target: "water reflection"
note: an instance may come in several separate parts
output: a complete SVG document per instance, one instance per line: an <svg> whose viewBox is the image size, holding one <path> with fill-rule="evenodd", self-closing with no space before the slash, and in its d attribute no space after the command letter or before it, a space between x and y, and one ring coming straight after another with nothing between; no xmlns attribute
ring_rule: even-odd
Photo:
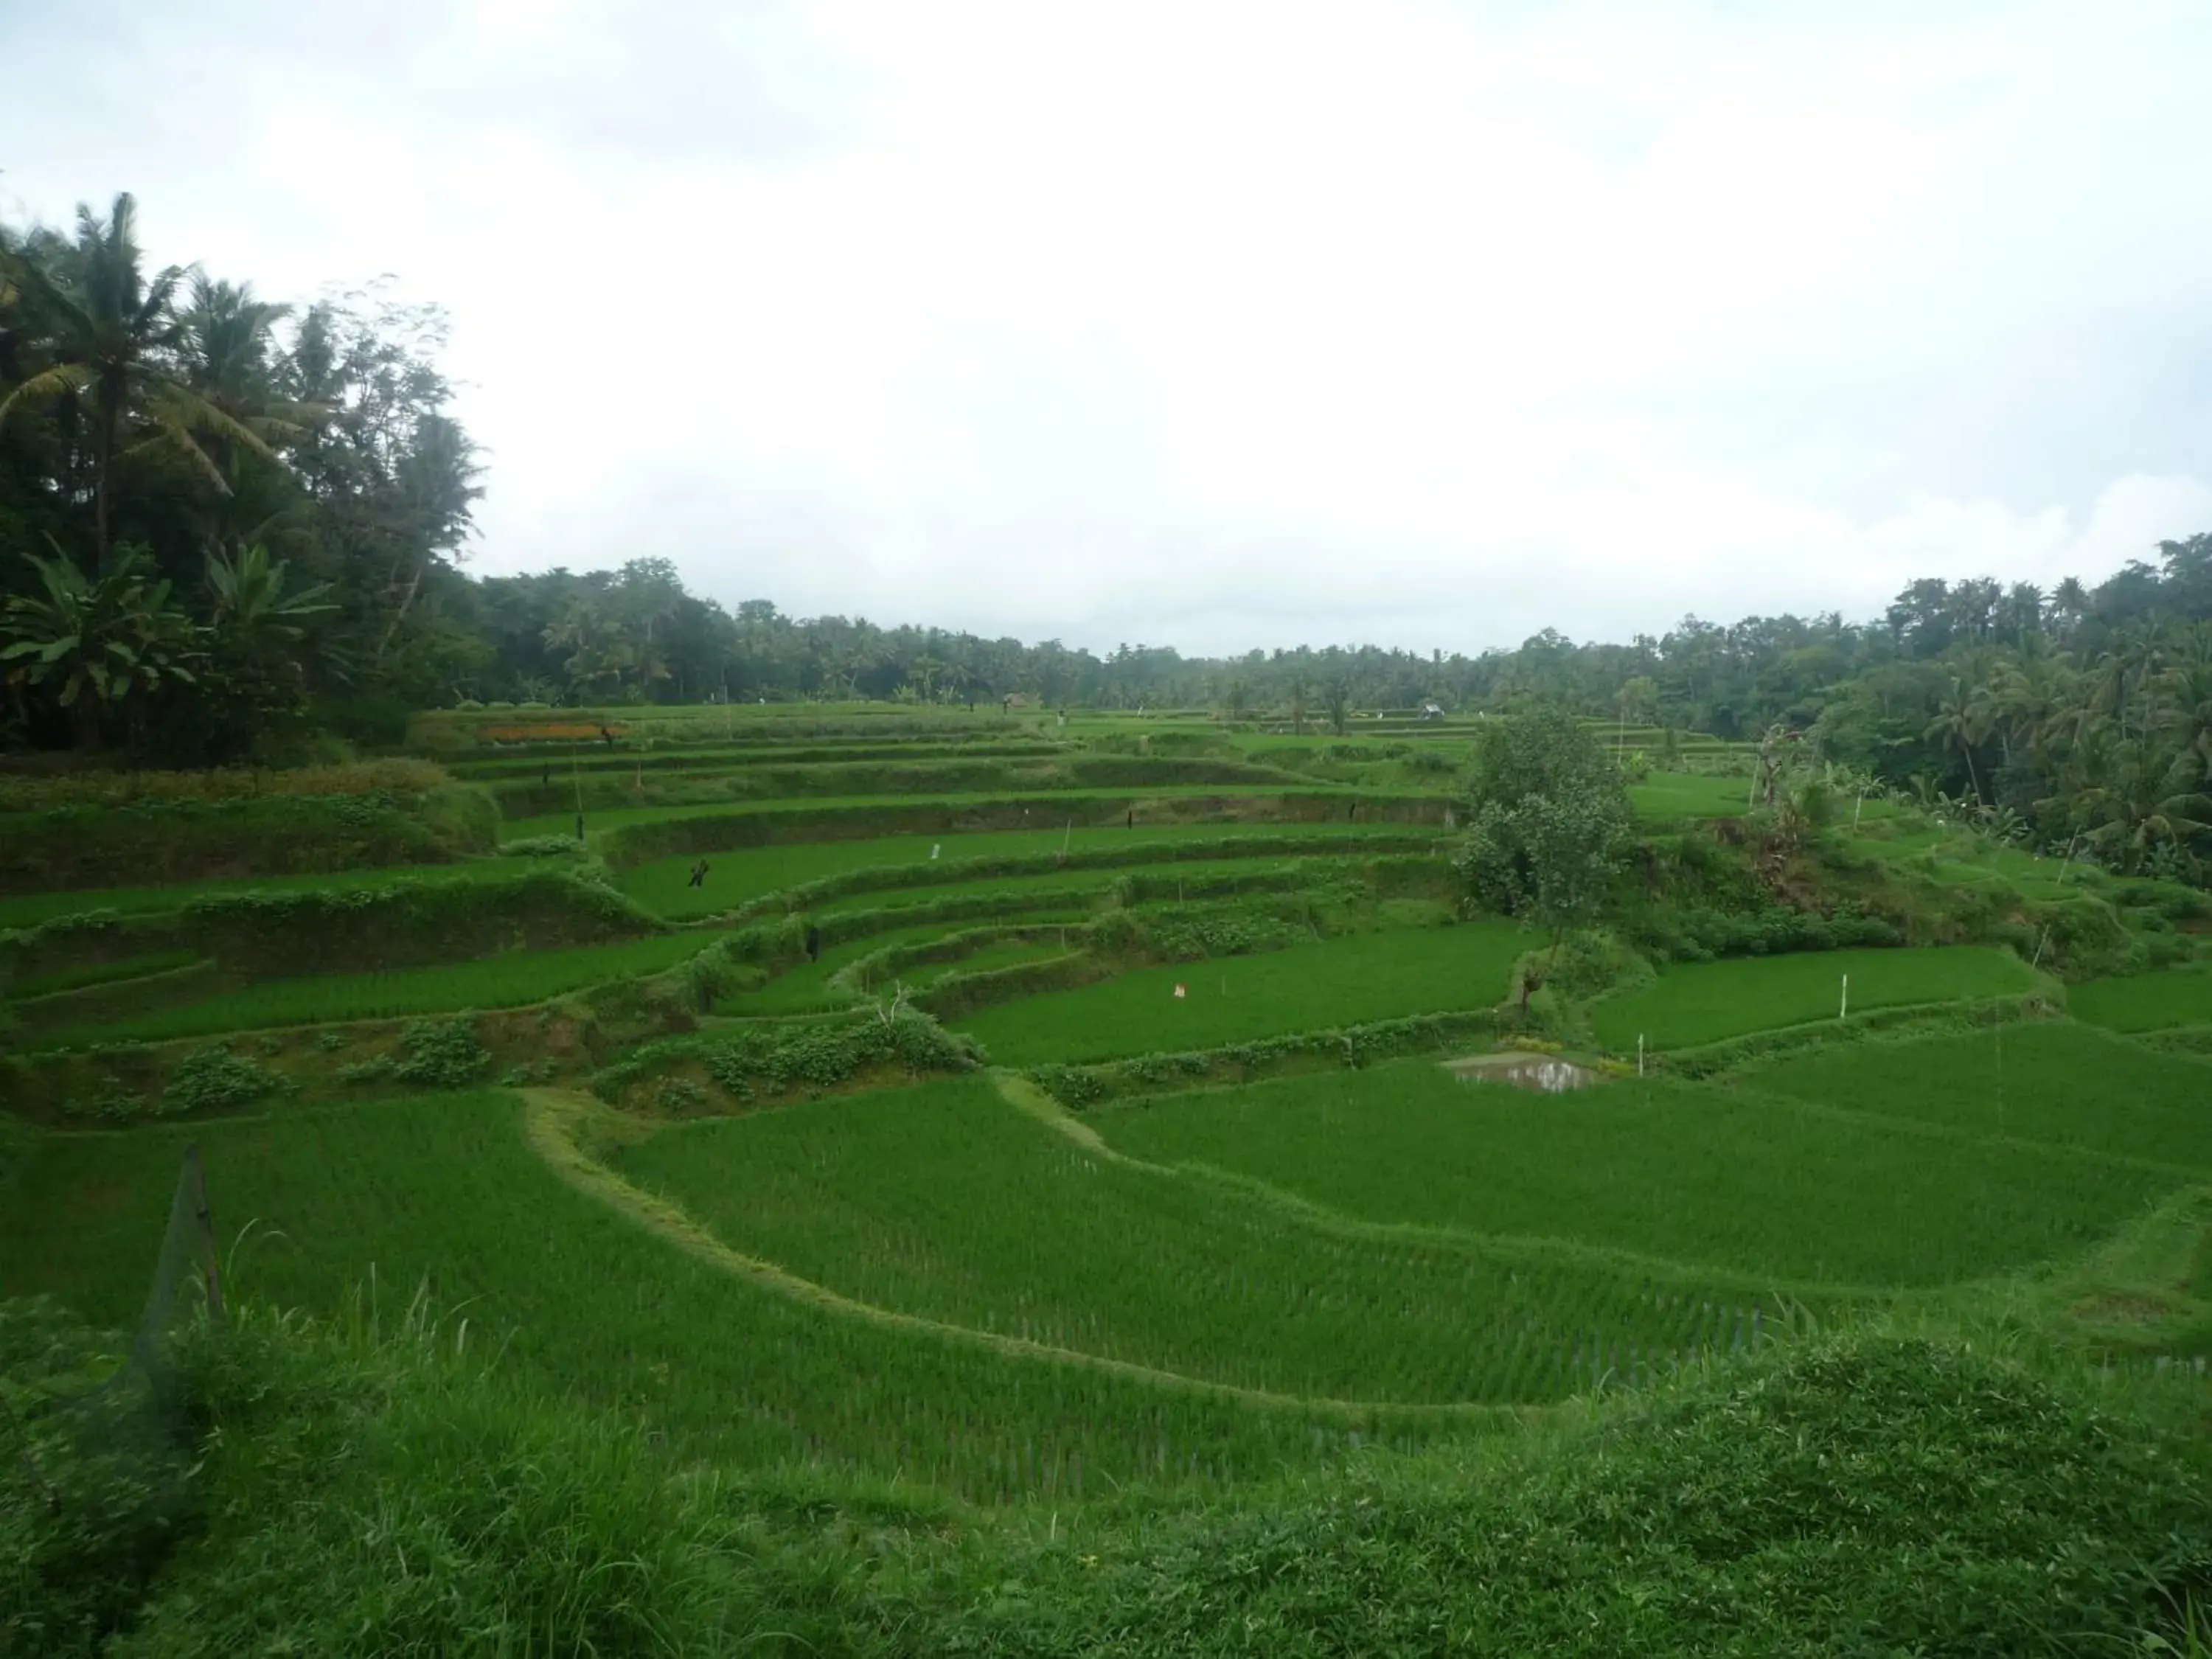
<svg viewBox="0 0 2212 1659"><path fill-rule="evenodd" d="M1444 1062L1445 1068L1462 1081L1501 1083L1527 1090L1548 1093L1558 1093L1589 1086L1601 1080L1597 1072L1553 1055L1510 1052L1465 1057Z"/></svg>

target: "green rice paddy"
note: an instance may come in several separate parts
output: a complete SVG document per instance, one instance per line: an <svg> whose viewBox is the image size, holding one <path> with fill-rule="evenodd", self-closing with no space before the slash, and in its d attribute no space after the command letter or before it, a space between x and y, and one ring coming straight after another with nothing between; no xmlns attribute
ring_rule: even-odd
<svg viewBox="0 0 2212 1659"><path fill-rule="evenodd" d="M533 870L549 867L547 860L484 857L444 864L422 864L347 870L324 873L218 878L162 886L84 890L46 894L0 896L0 930L30 927L62 917L100 910L143 914L180 909L194 901L243 893L362 890L409 882L459 880L495 882L519 878Z"/></svg>
<svg viewBox="0 0 2212 1659"><path fill-rule="evenodd" d="M467 962L347 975L312 975L264 981L185 1005L114 1022L39 1032L36 1047L161 1041L265 1028L525 1006L627 975L660 971L705 949L716 935L690 932L605 945L514 952Z"/></svg>
<svg viewBox="0 0 2212 1659"><path fill-rule="evenodd" d="M746 1016L811 1012L843 1005L827 983L832 975L851 963L894 945L921 943L975 927L1062 921L1073 924L1085 919L1076 912L1036 912L1017 917L993 919L990 922L933 923L888 929L824 948L817 959L796 964L754 990L727 993L717 1000L715 1012ZM897 975L911 985L920 985L920 968Z"/></svg>
<svg viewBox="0 0 2212 1659"><path fill-rule="evenodd" d="M621 870L615 884L648 909L672 920L720 914L756 897L854 871L911 867L920 875L946 864L987 858L1048 855L1066 848L1079 851L1171 848L1194 841L1340 835L1354 844L1363 837L1407 834L1408 826L1340 823L1257 823L1145 825L1138 828L1086 828L911 835L843 841L782 843L707 854L709 871L702 887L688 884L696 854L654 860ZM866 896L871 902L884 902L878 892Z"/></svg>
<svg viewBox="0 0 2212 1659"><path fill-rule="evenodd" d="M1646 1370L1726 1340L1759 1295L1744 1285L1716 1302L1691 1286L1571 1257L1540 1260L1318 1226L1279 1204L1103 1158L1009 1106L987 1080L971 1079L842 1098L663 1132L623 1155L619 1168L681 1203L736 1248L877 1305L1242 1386L1313 1397L1433 1402L1539 1402L1589 1385L1598 1354L1625 1354Z"/></svg>
<svg viewBox="0 0 2212 1659"><path fill-rule="evenodd" d="M1414 1061L1173 1097L1101 1112L1096 1123L1116 1150L1156 1163L1206 1165L1371 1222L1410 1224L1480 1236L1543 1238L1822 1285L1916 1286L1957 1281L2080 1251L2186 1179L2179 1173L2093 1163L2056 1151L1926 1134L1673 1081L1625 1079L1561 1095L1533 1094L1494 1083L1463 1083L1433 1064Z"/></svg>
<svg viewBox="0 0 2212 1659"><path fill-rule="evenodd" d="M2212 1170L2212 1062L2154 1053L2127 1042L2069 1023L1996 1025L1972 1035L1869 1042L1758 1067L1740 1075L1745 1091L1790 1097L1874 1117L1908 1120L1982 1137L2000 1137Z"/></svg>
<svg viewBox="0 0 2212 1659"><path fill-rule="evenodd" d="M1080 988L1048 993L995 1006L955 1024L982 1042L995 1062L1008 1065L1095 1061L1141 1054L1212 1048L1275 1036L1449 1010L1491 1007L1504 996L1511 964L1527 945L1527 936L1510 922L1480 920L1450 927L1353 935L1261 954L1139 969Z"/></svg>
<svg viewBox="0 0 2212 1659"><path fill-rule="evenodd" d="M2198 964L2187 967L2117 978L2088 981L2068 988L2068 1009L2077 1019L2115 1031L2142 1032L2212 1023L2212 973Z"/></svg>
<svg viewBox="0 0 2212 1659"><path fill-rule="evenodd" d="M2038 977L2011 952L1986 945L1838 951L1752 957L1669 967L1648 988L1599 1001L1591 1011L1595 1033L1607 1048L1619 1053L1634 1053L1639 1036L1657 1050L1693 1047L1750 1033L1838 1017L1844 1006L1844 976L1849 976L1848 1006L1852 1012L2012 994L2033 989Z"/></svg>
<svg viewBox="0 0 2212 1659"><path fill-rule="evenodd" d="M0 1294L57 1293L97 1320L123 1325L137 1318L187 1139L200 1145L236 1297L336 1312L357 1291L384 1321L396 1324L419 1288L469 1341L541 1389L645 1422L688 1453L757 1471L830 1466L883 1480L903 1479L980 1499L1106 1493L1131 1480L1178 1484L1252 1479L1340 1455L1349 1443L1345 1423L994 1352L986 1347L830 1315L714 1267L561 1181L527 1146L514 1097L490 1092L308 1110L116 1134L52 1136L36 1142L18 1200L0 1219ZM1395 1439L1450 1430L1409 1422L1388 1431Z"/></svg>

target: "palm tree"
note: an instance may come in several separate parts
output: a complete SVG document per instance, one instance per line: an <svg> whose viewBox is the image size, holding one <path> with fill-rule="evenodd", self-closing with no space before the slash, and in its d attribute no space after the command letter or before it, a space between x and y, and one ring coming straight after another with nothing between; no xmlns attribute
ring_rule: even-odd
<svg viewBox="0 0 2212 1659"><path fill-rule="evenodd" d="M2049 597L2049 615L2057 624L2057 631L2062 638L2069 636L2092 607L2088 591L2079 579L2069 576L2057 584Z"/></svg>
<svg viewBox="0 0 2212 1659"><path fill-rule="evenodd" d="M192 275L190 302L179 314L176 354L186 387L217 410L270 444L301 436L310 422L325 412L318 407L288 402L276 394L271 365L271 333L275 324L290 313L290 306L256 300L250 283L235 285ZM236 456L226 434L210 434L208 445L218 471L232 478Z"/></svg>
<svg viewBox="0 0 2212 1659"><path fill-rule="evenodd" d="M1974 744L1987 735L1980 723L1982 714L1975 696L1963 679L1954 677L1949 693L1940 702L1938 715L1926 726L1923 738L1940 744L1946 751L1956 751L1964 757L1976 801L1983 798L1973 757Z"/></svg>
<svg viewBox="0 0 2212 1659"><path fill-rule="evenodd" d="M2188 629L2169 657L2160 678L2160 700L2166 711L2166 723L2172 740L2179 745L2179 757L2185 760L2199 781L2212 780L2212 623L2199 623Z"/></svg>
<svg viewBox="0 0 2212 1659"><path fill-rule="evenodd" d="M946 668L946 665L933 654L926 652L913 659L908 665L908 676L918 691L921 700L926 702L933 701L936 682Z"/></svg>
<svg viewBox="0 0 2212 1659"><path fill-rule="evenodd" d="M2187 757L2164 757L2152 743L2124 738L2114 725L2100 721L2094 726L2076 775L2078 784L2062 800L2069 817L2083 830L2083 840L2107 866L2131 874L2141 870L2159 847L2167 847L2191 870L2197 866L2190 844L2212 829L2212 801L2197 789Z"/></svg>
<svg viewBox="0 0 2212 1659"><path fill-rule="evenodd" d="M48 366L30 374L0 398L0 423L16 408L58 400L89 401L92 421L95 554L104 569L110 547L112 474L130 423L137 422L149 430L132 448L162 443L182 453L225 495L229 483L196 438L210 433L269 455L264 440L198 392L169 365L184 332L174 312L175 295L187 272L173 264L146 278L135 233L135 201L126 191L117 196L106 221L80 205L75 241L42 259L31 245L0 246L4 274L48 330Z"/></svg>
<svg viewBox="0 0 2212 1659"><path fill-rule="evenodd" d="M96 750L102 742L102 714L122 708L135 727L143 723L143 701L171 681L193 682L189 662L195 653L200 631L172 600L170 581L154 579L150 557L143 548L125 543L99 576L89 576L58 549L52 560L26 555L39 577L41 592L9 598L0 618L0 659L10 684L58 686L57 702L70 714L79 749Z"/></svg>

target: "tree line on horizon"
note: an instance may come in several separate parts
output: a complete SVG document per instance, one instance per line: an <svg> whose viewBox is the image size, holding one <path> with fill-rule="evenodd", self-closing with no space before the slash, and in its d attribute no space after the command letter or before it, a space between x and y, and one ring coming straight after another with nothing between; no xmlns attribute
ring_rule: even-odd
<svg viewBox="0 0 2212 1659"><path fill-rule="evenodd" d="M2212 839L2212 534L2168 543L2096 586L1916 580L1877 618L1752 617L1726 626L1692 617L1626 643L1577 642L1551 629L1510 649L1456 653L1309 647L1211 659L1130 643L1107 652L836 616L793 618L763 599L727 607L688 592L671 561L634 558L612 569L472 579L462 567L483 470L438 365L444 319L376 287L291 307L193 266L152 269L138 241L136 203L121 194L103 212L81 207L70 229L0 223L0 749L115 749L147 763L173 765L296 758L330 736L370 744L395 741L410 710L469 702L564 704L855 698L1135 708L1206 706L1232 718L1345 731L1364 709L1553 704L1590 717L1759 742L1785 735L1820 757L1997 816L2008 832L2045 840L2094 838L2124 863L2195 866Z"/></svg>

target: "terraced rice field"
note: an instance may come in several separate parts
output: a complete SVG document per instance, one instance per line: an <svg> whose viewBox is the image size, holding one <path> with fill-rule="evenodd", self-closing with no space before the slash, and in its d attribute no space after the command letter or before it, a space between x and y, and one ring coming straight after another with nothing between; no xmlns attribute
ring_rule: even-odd
<svg viewBox="0 0 2212 1659"><path fill-rule="evenodd" d="M2034 989L2038 977L2015 955L1992 946L1956 946L1838 951L1744 958L1669 967L1650 987L1595 1004L1591 1019L1599 1039L1614 1053L1634 1053L1639 1036L1657 1050L1688 1048L1777 1028L1837 1018L1844 1007L1844 978L1849 977L1849 1008L1853 1012L2014 994Z"/></svg>
<svg viewBox="0 0 2212 1659"><path fill-rule="evenodd" d="M623 976L660 971L703 950L717 937L711 933L690 932L605 945L511 953L466 962L349 975L312 975L267 981L185 1005L111 1023L40 1031L32 1045L39 1048L168 1040L273 1027L520 1006Z"/></svg>
<svg viewBox="0 0 2212 1659"><path fill-rule="evenodd" d="M824 948L817 959L792 967L757 989L728 993L717 1000L715 1012L743 1016L811 1012L842 1005L828 984L831 976L854 962L895 945L924 943L969 927L1060 921L1073 924L1088 919L1079 912L1034 912L982 923L930 923L885 930ZM900 975L910 985L919 984L920 969Z"/></svg>
<svg viewBox="0 0 2212 1659"><path fill-rule="evenodd" d="M1048 816L1054 804L1066 799L1065 792L992 791L988 793L932 794L927 800L899 803L898 798L884 796L806 797L800 800L720 801L691 805L592 809L585 813L587 835L633 825L708 816L760 811L788 812L799 806L811 814L846 809L881 808L894 802L924 808L962 809L1009 801L1034 804L1041 816ZM1084 799L1138 802L1164 799L1244 798L1265 801L1291 792L1302 795L1333 793L1328 785L1301 781L1297 784L1164 784L1139 787L1086 788L1076 793ZM575 814L571 811L508 820L502 827L503 842L573 835ZM1341 790L1346 800L1374 799L1388 793L1413 801L1436 799L1433 792L1407 789L1390 792Z"/></svg>
<svg viewBox="0 0 2212 1659"><path fill-rule="evenodd" d="M1954 1282L2081 1250L2187 1178L2182 1173L2090 1163L2059 1152L1929 1134L1676 1082L1626 1079L1557 1097L1457 1080L1435 1065L1415 1061L1179 1096L1101 1111L1093 1121L1115 1150L1156 1163L1206 1165L1372 1223L1405 1223L1478 1235L1541 1238L1818 1285L1911 1286Z"/></svg>
<svg viewBox="0 0 2212 1659"><path fill-rule="evenodd" d="M1820 1103L1869 1116L1905 1120L1980 1136L1994 1136L2212 1170L2212 1062L2156 1054L2105 1033L2069 1024L1994 1026L1972 1035L1865 1044L1756 1068L1740 1075L1742 1089Z"/></svg>
<svg viewBox="0 0 2212 1659"><path fill-rule="evenodd" d="M561 1179L530 1149L514 1096L486 1092L40 1140L0 1237L0 1293L58 1292L96 1318L120 1324L136 1317L186 1139L199 1141L222 1228L243 1233L228 1277L234 1296L336 1312L356 1292L393 1322L421 1288L477 1351L495 1352L549 1390L641 1419L696 1453L760 1472L834 1462L980 1499L1108 1493L1132 1480L1176 1485L1263 1477L1290 1463L1341 1454L1355 1435L1412 1443L1455 1429L1452 1422L1390 1422L1263 1408L1209 1395L825 1312L689 1253Z"/></svg>
<svg viewBox="0 0 2212 1659"><path fill-rule="evenodd" d="M1348 842L1408 834L1408 826L1258 823L1146 825L1135 830L1085 828L901 836L859 840L798 842L732 850L705 855L710 866L705 884L693 889L688 880L696 854L650 860L617 872L615 884L655 914L674 920L720 913L756 897L857 871L910 867L924 877L936 866L981 859L1050 855L1065 848L1083 852L1158 848L1166 853L1180 844L1229 838L1264 840L1325 834L1344 836Z"/></svg>
<svg viewBox="0 0 2212 1659"><path fill-rule="evenodd" d="M1504 997L1510 965L1527 945L1527 936L1510 923L1485 920L1443 927L1353 935L1262 954L1139 969L1080 988L1039 994L988 1009L955 1024L983 1042L994 1062L1014 1066L1101 1060L1141 1054L1206 1048L1281 1035L1444 1011L1489 1007Z"/></svg>
<svg viewBox="0 0 2212 1659"><path fill-rule="evenodd" d="M2142 1032L2212 1024L2212 973L2199 964L2124 977L2089 981L2069 988L2068 1008L2076 1019L2118 1032Z"/></svg>
<svg viewBox="0 0 2212 1659"><path fill-rule="evenodd" d="M1379 721L1350 738L1224 730L1207 715L1008 720L816 706L813 709L609 712L648 751L579 757L610 794L625 770L674 781L829 767L789 787L827 787L842 764L1109 756L1119 777L1146 740L1164 760L1249 756L1299 770L1296 783L768 800L589 810L594 848L609 854L723 836L600 836L626 825L760 812L802 840L710 854L702 889L682 854L617 871L622 890L664 919L699 921L816 881L888 871L870 890L805 896L835 945L796 962L800 928L746 936L781 972L713 1009L608 1017L606 1052L574 1056L550 1091L429 1095L333 1107L307 1088L261 1112L83 1133L0 1121L0 1293L50 1291L109 1321L137 1313L185 1139L202 1146L237 1293L327 1311L360 1293L388 1317L417 1291L544 1392L645 1424L684 1457L762 1481L826 1468L892 1498L1037 1502L1048 1539L1079 1495L1217 1496L1224 1486L1339 1470L1358 1448L1462 1442L1593 1389L1656 1378L1685 1358L1764 1340L1785 1314L1830 1320L1903 1304L1939 1319L1994 1277L2075 1267L2212 1172L2211 1066L2060 1019L1904 1042L1846 1028L1817 1055L1739 1068L1712 1082L1616 1079L1559 1097L1456 1079L1427 1058L1354 1069L1330 1050L1271 1060L1256 1044L1426 1012L1496 1012L1531 934L1496 918L1446 925L1429 864L1364 860L1435 844L1443 827L1351 821L1350 805L1395 793L1439 819L1480 720ZM711 930L376 972L267 980L122 1021L33 1034L21 997L195 959L189 916L75 959L22 951L0 1076L130 1073L127 1105L149 1057L45 1054L51 1046L176 1040L175 1057L234 1031L520 1005L676 963L723 936ZM879 951L1024 921L1068 923L1070 937L984 939L962 957L895 969L910 988L1080 951L1129 878L1139 899L1115 917L1109 967L1158 963L951 1018L1003 1068L1052 1067L1252 1044L1233 1064L1275 1076L1066 1114L1012 1068L910 1079L906 1065L957 1065L935 1035L857 1063L831 1050L872 1020L784 1021L842 1004L833 976ZM1677 1049L1834 1016L1844 973L1854 1012L2051 989L2007 951L1841 951L1681 966L1588 1012L1608 1049ZM0 929L85 908L170 910L204 894L526 875L538 860L479 859L463 865L0 900ZM2212 976L2189 972L2071 988L2079 1016L2128 1030L2212 1021ZM1949 832L1883 840L1887 804L1868 803L1861 843L1959 884L2052 880L2020 856ZM529 788L550 757L477 747L495 731L602 719L580 711L460 711L424 723L471 775ZM1238 811L1301 811L1326 790L1330 821L1067 825L1098 803L1232 796ZM1740 814L1749 780L1661 772L1632 791L1647 823ZM856 832L1027 802L1035 827L957 835ZM1237 945L1310 930L1294 947L1176 963L1202 922ZM975 875L960 861L1137 853L1136 863ZM1266 884L1253 897L1166 912L1176 882ZM506 823L507 839L573 831L568 811ZM744 1054L793 1065L753 1091ZM1224 860L1201 844L1229 838L1272 846ZM282 1064L312 1066L314 1039L295 1036Z"/></svg>
<svg viewBox="0 0 2212 1659"><path fill-rule="evenodd" d="M1105 1158L1010 1106L987 1079L966 1079L839 1099L664 1132L623 1155L623 1172L678 1201L732 1245L872 1304L1273 1393L1407 1402L1536 1402L1589 1385L1601 1353L1651 1369L1730 1335L1760 1296L1754 1284L1715 1300L1701 1287L1580 1260L1412 1242L1379 1231L1320 1227L1276 1204Z"/></svg>
<svg viewBox="0 0 2212 1659"><path fill-rule="evenodd" d="M0 931L30 927L57 918L102 909L137 914L178 910L198 900L246 893L345 891L375 889L408 882L465 880L496 883L517 878L548 866L546 860L484 857L445 864L410 865L349 870L327 873L224 878L149 887L81 890L48 894L0 896Z"/></svg>

